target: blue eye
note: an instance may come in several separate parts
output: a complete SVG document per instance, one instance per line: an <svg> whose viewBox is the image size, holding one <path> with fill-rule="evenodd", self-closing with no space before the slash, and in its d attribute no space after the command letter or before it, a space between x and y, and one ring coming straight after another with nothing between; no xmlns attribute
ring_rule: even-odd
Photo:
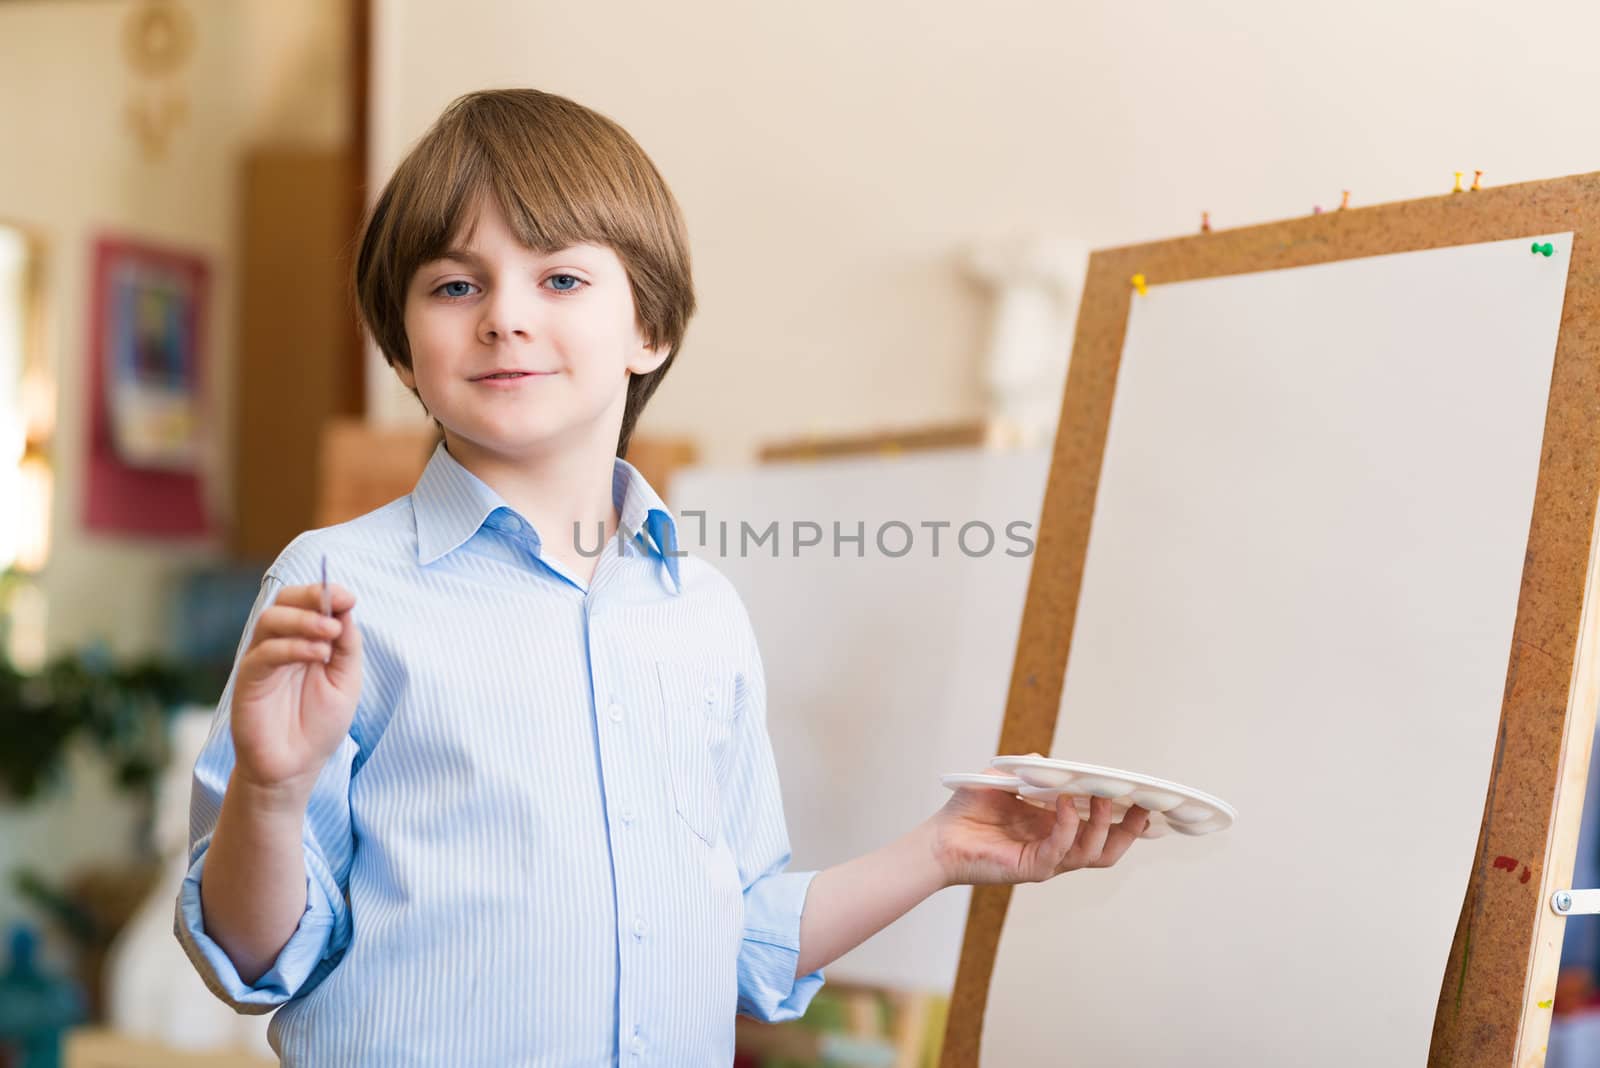
<svg viewBox="0 0 1600 1068"><path fill-rule="evenodd" d="M457 287L476 288L470 283L458 280L445 283L436 289L434 293L441 293L445 296L454 299L460 299L470 294Z"/></svg>
<svg viewBox="0 0 1600 1068"><path fill-rule="evenodd" d="M555 282L565 280L574 283L571 287L558 286L554 288L556 292L572 292L586 283L581 279L569 274L557 274L546 281Z"/></svg>

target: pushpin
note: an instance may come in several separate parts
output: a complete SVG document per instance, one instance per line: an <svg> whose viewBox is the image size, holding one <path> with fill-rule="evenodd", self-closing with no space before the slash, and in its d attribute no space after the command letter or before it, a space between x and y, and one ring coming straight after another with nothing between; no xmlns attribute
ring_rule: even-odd
<svg viewBox="0 0 1600 1068"><path fill-rule="evenodd" d="M1463 172L1457 170L1454 174L1454 186L1451 193L1459 193L1463 191L1462 182Z"/></svg>
<svg viewBox="0 0 1600 1068"><path fill-rule="evenodd" d="M1209 216L1209 212L1202 212L1201 233L1211 233L1211 225Z"/></svg>
<svg viewBox="0 0 1600 1068"><path fill-rule="evenodd" d="M1342 198L1339 210L1345 210L1349 207L1350 191L1345 189L1342 193Z"/></svg>
<svg viewBox="0 0 1600 1068"><path fill-rule="evenodd" d="M1542 244L1536 242L1532 244L1532 252L1536 254L1541 254L1548 258L1552 256L1554 251L1552 243L1547 242Z"/></svg>
<svg viewBox="0 0 1600 1068"><path fill-rule="evenodd" d="M1132 276L1130 282L1136 290L1141 296L1147 295L1147 281L1145 276L1141 273Z"/></svg>
<svg viewBox="0 0 1600 1068"><path fill-rule="evenodd" d="M1314 205L1312 215L1319 215L1323 213L1323 208L1319 205Z"/></svg>
<svg viewBox="0 0 1600 1068"><path fill-rule="evenodd" d="M1481 179L1484 172L1481 170L1474 170L1474 180L1469 191L1479 191L1481 188Z"/></svg>

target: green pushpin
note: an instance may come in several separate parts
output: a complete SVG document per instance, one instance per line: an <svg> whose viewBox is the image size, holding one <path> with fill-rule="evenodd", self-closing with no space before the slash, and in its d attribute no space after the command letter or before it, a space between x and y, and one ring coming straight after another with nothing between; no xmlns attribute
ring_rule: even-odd
<svg viewBox="0 0 1600 1068"><path fill-rule="evenodd" d="M1553 245L1547 242L1542 244L1536 242L1532 244L1532 252L1536 254L1541 254L1547 257L1552 256L1554 251Z"/></svg>

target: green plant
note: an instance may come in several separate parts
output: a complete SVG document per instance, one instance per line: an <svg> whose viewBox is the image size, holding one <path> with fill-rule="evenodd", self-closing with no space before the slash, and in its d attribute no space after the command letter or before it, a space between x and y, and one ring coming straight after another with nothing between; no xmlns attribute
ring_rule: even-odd
<svg viewBox="0 0 1600 1068"><path fill-rule="evenodd" d="M0 718L5 724L5 744L0 746L0 794L14 801L30 801L61 779L66 751L77 738L88 740L109 761L118 787L147 796L168 757L168 719L183 703L214 703L225 681L216 668L191 666L151 657L126 665L114 665L102 651L92 649L58 657L33 674L23 674L0 658Z"/></svg>

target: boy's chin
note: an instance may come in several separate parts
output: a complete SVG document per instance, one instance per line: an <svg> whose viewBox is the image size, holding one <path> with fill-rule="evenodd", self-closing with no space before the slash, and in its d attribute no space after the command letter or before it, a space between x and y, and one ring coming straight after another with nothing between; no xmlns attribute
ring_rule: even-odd
<svg viewBox="0 0 1600 1068"><path fill-rule="evenodd" d="M456 430L445 424L447 441L460 443L465 450L512 459L530 458L544 455L561 447L561 439L553 434L531 432L525 428L510 430L488 427L473 427Z"/></svg>

